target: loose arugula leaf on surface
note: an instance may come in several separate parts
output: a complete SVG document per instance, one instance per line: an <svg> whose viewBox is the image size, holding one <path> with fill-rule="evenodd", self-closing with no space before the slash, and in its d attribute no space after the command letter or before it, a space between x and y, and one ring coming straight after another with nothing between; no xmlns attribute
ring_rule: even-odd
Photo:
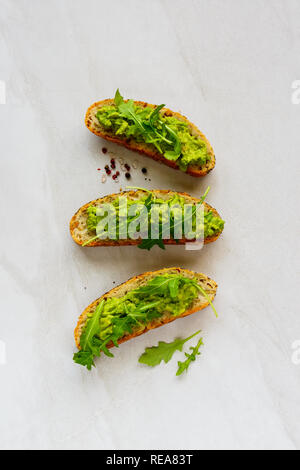
<svg viewBox="0 0 300 470"><path fill-rule="evenodd" d="M200 346L203 345L203 338L200 338L196 346L195 347L191 347L190 350L192 350L192 353L184 353L187 358L184 362L178 361L178 369L176 375L177 376L181 375L184 371L187 371L191 362L196 360L197 356L201 354L199 351Z"/></svg>
<svg viewBox="0 0 300 470"><path fill-rule="evenodd" d="M153 367L159 364L163 361L168 364L173 355L177 350L182 351L183 345L188 341L198 334L199 334L201 330L197 331L197 332L185 339L176 338L173 342L169 343L159 341L158 346L154 346L150 348L146 348L145 352L139 357L139 362L147 365Z"/></svg>

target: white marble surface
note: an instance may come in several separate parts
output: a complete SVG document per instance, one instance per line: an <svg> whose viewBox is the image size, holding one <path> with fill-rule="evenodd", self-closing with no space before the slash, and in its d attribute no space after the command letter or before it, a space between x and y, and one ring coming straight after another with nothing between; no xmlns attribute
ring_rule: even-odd
<svg viewBox="0 0 300 470"><path fill-rule="evenodd" d="M300 105L291 104L292 82L300 78L300 6L298 0L200 0L106 1L54 0L0 0L0 79L6 82L6 104L0 105L1 147L1 319L0 340L6 343L6 365L0 365L0 447L31 449L113 448L300 449L300 366L292 361L292 342L300 340L299 293L299 186ZM182 246L146 253L134 248L81 249L73 243L68 231L69 219L81 204L126 185L101 184L97 168L105 166L101 140L89 133L82 124L85 110L93 101L111 96L118 86L126 96L166 105L187 115L205 132L215 148L217 163L214 172L199 181L139 157L141 164L147 164L153 182L145 182L139 171L133 181L140 186L184 190L198 196L210 185L209 202L217 207L227 222L222 239L198 252L186 252ZM120 347L114 360L104 357L90 373L72 363L73 331L78 314L101 293L134 274L174 264L205 272L220 284L215 304L221 316L216 321L210 309L156 331ZM177 334L188 335L201 327L206 341L202 356L184 377L175 378L176 361L150 370L136 363L143 349L161 340L172 340ZM137 156L111 145L107 146L132 162Z"/></svg>

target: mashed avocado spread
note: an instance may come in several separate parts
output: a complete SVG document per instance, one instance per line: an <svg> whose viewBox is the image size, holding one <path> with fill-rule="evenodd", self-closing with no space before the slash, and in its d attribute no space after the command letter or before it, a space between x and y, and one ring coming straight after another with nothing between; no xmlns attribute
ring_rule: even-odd
<svg viewBox="0 0 300 470"><path fill-rule="evenodd" d="M161 110L165 105L156 106L156 108L146 107L136 104L131 100L125 102L117 89L113 104L101 107L98 111L96 115L100 125L107 131L115 135L125 139L133 139L138 142L145 143L154 148L167 159L176 162L182 171L186 171L189 165L204 166L211 158L206 143L198 136L192 135L189 127L187 123L174 117L165 115Z"/></svg>
<svg viewBox="0 0 300 470"><path fill-rule="evenodd" d="M175 317L179 316L187 310L198 296L200 291L202 295L208 296L199 285L196 279L187 278L179 274L158 275L144 285L128 292L124 296L104 298L97 306L94 312L90 313L80 338L81 350L74 355L74 361L90 369L94 364L94 357L99 355L103 352L109 356L113 356L106 346L111 342L117 346L117 341L125 335L130 334L138 330L143 330L148 323L167 314Z"/></svg>
<svg viewBox="0 0 300 470"><path fill-rule="evenodd" d="M189 233L185 233L184 218L184 214L185 198L176 193L167 199L163 199L156 197L154 193L147 191L145 195L141 196L138 200L127 198L127 209L129 212L131 206L138 203L146 206L148 213L148 234L150 233L151 217L152 212L157 207L167 204L169 208L169 214L165 215L161 212L159 221L160 227L160 239L143 239L138 247L150 250L156 244L162 248L164 248L162 232L162 228L166 217L170 218L170 234L171 238L175 239L176 227L175 211L180 211L182 219L182 234L188 239L196 238ZM203 224L197 224L196 211L196 207L194 205L191 220L191 226L193 233L200 234L204 233L204 239L213 236L221 232L224 227L224 221L219 217L214 214L212 210L205 210L204 215ZM95 235L97 226L105 216L97 216L97 206L90 205L87 210L87 227L91 235ZM116 236L115 240L119 239L120 228L119 207L120 198L118 197L112 202L115 209L117 218L116 231ZM126 221L127 225L126 230L131 222L138 217L138 214L133 216L127 215ZM98 238L98 236L91 238L86 244ZM171 210L175 205L176 209Z"/></svg>

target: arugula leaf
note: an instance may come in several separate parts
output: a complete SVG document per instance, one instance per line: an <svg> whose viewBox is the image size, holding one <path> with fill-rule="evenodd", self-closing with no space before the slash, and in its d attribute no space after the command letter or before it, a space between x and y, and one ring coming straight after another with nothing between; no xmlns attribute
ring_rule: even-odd
<svg viewBox="0 0 300 470"><path fill-rule="evenodd" d="M180 282L180 279L178 278L173 278L169 283L168 287L169 287L170 296L172 299L176 299L178 294Z"/></svg>
<svg viewBox="0 0 300 470"><path fill-rule="evenodd" d="M98 305L94 312L92 317L87 321L85 328L81 336L80 340L80 344L81 350L73 355L73 359L76 363L87 367L88 370L91 370L92 366L95 366L94 361L94 356L100 356L101 350L101 346L95 337L99 330L99 324L100 316L103 310L104 306L104 299Z"/></svg>
<svg viewBox="0 0 300 470"><path fill-rule="evenodd" d="M166 105L164 104L160 104L162 105L157 106L151 113L149 117L149 121L150 125L154 128L156 124L159 119L159 113L161 109Z"/></svg>
<svg viewBox="0 0 300 470"><path fill-rule="evenodd" d="M91 370L93 365L93 367L95 367L94 358L94 354L90 351L80 351L76 353L75 353L73 357L74 362L80 365L87 367L88 370Z"/></svg>
<svg viewBox="0 0 300 470"><path fill-rule="evenodd" d="M196 346L195 347L191 347L190 350L192 350L192 353L184 353L187 358L184 362L178 361L178 369L176 375L177 376L181 375L184 371L187 371L191 362L196 360L197 356L201 354L199 351L200 346L203 345L203 338L200 338Z"/></svg>
<svg viewBox="0 0 300 470"><path fill-rule="evenodd" d="M176 338L173 342L169 343L159 341L158 346L154 346L150 348L146 348L144 353L139 357L139 362L147 365L153 367L159 364L163 361L168 364L173 355L177 350L182 351L183 345L188 341L195 336L200 333L201 330L197 331L197 332L185 339Z"/></svg>
<svg viewBox="0 0 300 470"><path fill-rule="evenodd" d="M160 247L161 249L165 250L165 246L163 240L161 239L143 239L141 243L138 246L138 248L143 249L145 249L149 251L156 245Z"/></svg>
<svg viewBox="0 0 300 470"><path fill-rule="evenodd" d="M199 204L201 204L205 201L206 197L210 190L210 186L208 186L205 192L200 199Z"/></svg>
<svg viewBox="0 0 300 470"><path fill-rule="evenodd" d="M119 89L118 88L115 94L114 101L114 102L116 106L118 106L124 102L124 100L121 94L120 93Z"/></svg>
<svg viewBox="0 0 300 470"><path fill-rule="evenodd" d="M118 105L118 109L121 115L133 121L141 130L143 132L145 131L142 120L136 113L133 100L129 100L126 102L122 101L122 103Z"/></svg>
<svg viewBox="0 0 300 470"><path fill-rule="evenodd" d="M181 276L171 277L161 275L157 276L148 282L145 286L140 287L136 290L136 294L144 296L159 295L174 294L174 291L176 288L174 281L175 279L177 286L177 290L180 282L188 283L190 280Z"/></svg>
<svg viewBox="0 0 300 470"><path fill-rule="evenodd" d="M120 114L127 119L134 122L146 142L154 145L161 154L167 155L167 158L174 158L174 156L178 159L181 154L181 143L177 133L159 119L161 110L165 105L163 104L156 106L147 119L140 117L136 110L133 99L125 102L118 89L115 95L114 102ZM159 143L166 142L171 148L164 153Z"/></svg>
<svg viewBox="0 0 300 470"><path fill-rule="evenodd" d="M211 307L215 314L216 318L218 318L218 314L214 306L209 297L203 288L197 283L196 287L198 288L198 289L207 300L209 303Z"/></svg>
<svg viewBox="0 0 300 470"><path fill-rule="evenodd" d="M92 317L88 320L84 331L81 336L80 341L80 345L82 349L83 350L87 350L85 349L89 348L93 351L93 346L91 342L91 341L96 333L97 334L99 330L99 324L100 316L103 310L105 301L103 299L98 305L95 310Z"/></svg>
<svg viewBox="0 0 300 470"><path fill-rule="evenodd" d="M176 161L181 155L181 143L179 138L177 134L169 126L165 125L166 130L168 131L173 141L174 145L174 150L172 151L166 151L164 154L165 158L169 160Z"/></svg>
<svg viewBox="0 0 300 470"><path fill-rule="evenodd" d="M143 249L145 249L149 251L156 245L165 250L165 246L163 241L162 238L158 238L160 239L143 239L141 243L138 246L138 248ZM175 229L180 225L184 222L182 221L175 223L174 219L171 216L170 225L170 233L173 234L175 233ZM199 204L203 204L204 200L205 200L207 195L210 190L210 187L208 186L205 192L201 198L200 199ZM195 212L196 208L195 209L190 216L185 219L185 221L191 219L195 216ZM159 230L160 235L162 232L162 222L160 221ZM151 204L150 203L147 207L148 211ZM174 241L178 242L178 239ZM144 189L142 188L137 188L140 189Z"/></svg>

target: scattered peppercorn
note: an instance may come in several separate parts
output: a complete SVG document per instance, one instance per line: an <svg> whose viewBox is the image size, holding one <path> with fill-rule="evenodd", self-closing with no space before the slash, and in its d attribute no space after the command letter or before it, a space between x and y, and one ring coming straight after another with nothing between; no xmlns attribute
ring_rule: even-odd
<svg viewBox="0 0 300 470"><path fill-rule="evenodd" d="M117 174L114 174L112 177L113 180L116 180L117 178Z"/></svg>
<svg viewBox="0 0 300 470"><path fill-rule="evenodd" d="M119 176L120 174L119 170L118 172L117 170L116 175Z"/></svg>
<svg viewBox="0 0 300 470"><path fill-rule="evenodd" d="M142 170L141 170L143 174L147 174L147 169L146 168L142 168Z"/></svg>
<svg viewBox="0 0 300 470"><path fill-rule="evenodd" d="M130 167L127 163L124 165L127 171L130 171Z"/></svg>
<svg viewBox="0 0 300 470"><path fill-rule="evenodd" d="M125 175L126 179L130 179L131 177L130 173L128 171Z"/></svg>
<svg viewBox="0 0 300 470"><path fill-rule="evenodd" d="M111 170L110 170L108 165L106 165L105 168L106 174L109 175L111 174Z"/></svg>
<svg viewBox="0 0 300 470"><path fill-rule="evenodd" d="M103 146L102 151L105 155L107 153L107 149L108 148L104 147Z"/></svg>
<svg viewBox="0 0 300 470"><path fill-rule="evenodd" d="M112 170L113 169L117 168L116 167L115 160L113 157L110 162Z"/></svg>

